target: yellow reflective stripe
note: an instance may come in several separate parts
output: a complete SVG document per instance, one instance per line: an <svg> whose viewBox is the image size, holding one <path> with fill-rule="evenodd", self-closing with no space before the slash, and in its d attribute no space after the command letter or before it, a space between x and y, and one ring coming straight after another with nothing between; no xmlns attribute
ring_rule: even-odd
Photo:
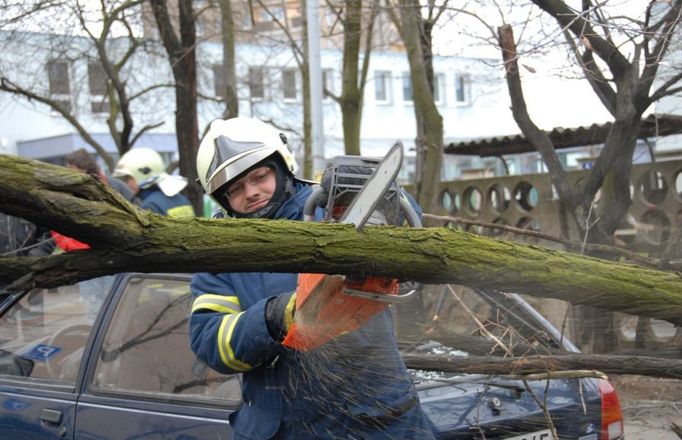
<svg viewBox="0 0 682 440"><path fill-rule="evenodd" d="M167 216L175 218L190 218L194 217L194 211L191 205L183 205L167 209Z"/></svg>
<svg viewBox="0 0 682 440"><path fill-rule="evenodd" d="M208 310L220 313L224 313L228 314L241 312L240 302L237 296L228 296L212 294L199 295L193 302L191 312L193 313L199 310Z"/></svg>
<svg viewBox="0 0 682 440"><path fill-rule="evenodd" d="M290 298L285 308L284 319L285 329L288 331L292 324L294 320L295 309L296 303L296 292Z"/></svg>
<svg viewBox="0 0 682 440"><path fill-rule="evenodd" d="M230 344L231 338L235 327L238 320L241 316L243 312L227 315L224 317L221 323L218 334L218 345L220 357L225 365L236 371L247 371L253 369L250 365L235 358L234 353Z"/></svg>

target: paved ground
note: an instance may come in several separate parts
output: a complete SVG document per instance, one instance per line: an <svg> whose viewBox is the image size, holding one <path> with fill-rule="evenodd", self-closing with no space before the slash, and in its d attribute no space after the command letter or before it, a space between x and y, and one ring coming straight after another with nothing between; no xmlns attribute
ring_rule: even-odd
<svg viewBox="0 0 682 440"><path fill-rule="evenodd" d="M625 434L626 440L681 440L681 438L671 430L671 424L675 423L682 428L682 381L667 380L638 376L612 376L612 381L618 390L625 419Z"/></svg>

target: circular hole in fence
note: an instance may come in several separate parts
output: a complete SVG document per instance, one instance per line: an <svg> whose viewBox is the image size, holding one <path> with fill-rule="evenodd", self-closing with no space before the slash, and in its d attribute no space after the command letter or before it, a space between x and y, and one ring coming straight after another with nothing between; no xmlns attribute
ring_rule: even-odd
<svg viewBox="0 0 682 440"><path fill-rule="evenodd" d="M502 229L494 228L489 228L489 232L488 235L494 237L498 237L504 235L506 231ZM495 219L494 219L492 223L498 225L504 226L508 226L509 224L504 218L500 217L499 217Z"/></svg>
<svg viewBox="0 0 682 440"><path fill-rule="evenodd" d="M452 196L449 190L445 189L441 194L441 203L442 207L446 212L451 213L454 207Z"/></svg>
<svg viewBox="0 0 682 440"><path fill-rule="evenodd" d="M675 180L675 194L678 200L682 202L682 170L675 172L674 182Z"/></svg>
<svg viewBox="0 0 682 440"><path fill-rule="evenodd" d="M665 340L671 339L675 337L677 333L677 327L673 324L669 322L661 320L655 319L651 319L651 327L652 331L657 338Z"/></svg>
<svg viewBox="0 0 682 440"><path fill-rule="evenodd" d="M637 322L637 317L628 315L621 318L619 328L620 326L621 337L627 341L635 341Z"/></svg>
<svg viewBox="0 0 682 440"><path fill-rule="evenodd" d="M650 170L643 174L639 179L637 183L637 188L645 201L651 204L657 205L664 201L668 191L668 185L662 173L656 170Z"/></svg>
<svg viewBox="0 0 682 440"><path fill-rule="evenodd" d="M509 207L511 200L511 193L504 185L500 184L493 184L488 190L488 198L494 211L498 213L502 213Z"/></svg>
<svg viewBox="0 0 682 440"><path fill-rule="evenodd" d="M540 231L540 224L534 219L530 217L522 217L517 223L516 227L521 229L525 229L535 231Z"/></svg>
<svg viewBox="0 0 682 440"><path fill-rule="evenodd" d="M476 187L470 186L464 192L463 199L465 208L470 214L474 215L478 215L480 212L482 204L482 194L480 190Z"/></svg>
<svg viewBox="0 0 682 440"><path fill-rule="evenodd" d="M461 207L461 198L460 194L455 191L450 191L450 194L452 202L452 208L450 212L450 213L454 215L458 213L460 211Z"/></svg>
<svg viewBox="0 0 682 440"><path fill-rule="evenodd" d="M536 188L530 183L525 181L520 181L516 186L513 192L514 198L521 208L527 211L531 211L533 209L537 206L538 198L538 192Z"/></svg>
<svg viewBox="0 0 682 440"><path fill-rule="evenodd" d="M643 239L648 242L655 245L659 245L665 242L670 237L670 229L671 223L667 216L661 211L653 209L644 213L641 217L639 227L643 232Z"/></svg>

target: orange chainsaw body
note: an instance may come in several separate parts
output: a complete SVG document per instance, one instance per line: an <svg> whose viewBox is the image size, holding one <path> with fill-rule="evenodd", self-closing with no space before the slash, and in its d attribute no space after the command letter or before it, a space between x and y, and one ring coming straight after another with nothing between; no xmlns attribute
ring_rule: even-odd
<svg viewBox="0 0 682 440"><path fill-rule="evenodd" d="M344 333L356 330L365 324L374 316L385 309L389 303L351 295L346 292L354 290L386 295L398 295L398 283L395 279L371 277L358 281L347 280L343 275L309 274L299 274L296 296L296 306L295 319L283 343L290 348L307 351L317 348L334 338Z"/></svg>

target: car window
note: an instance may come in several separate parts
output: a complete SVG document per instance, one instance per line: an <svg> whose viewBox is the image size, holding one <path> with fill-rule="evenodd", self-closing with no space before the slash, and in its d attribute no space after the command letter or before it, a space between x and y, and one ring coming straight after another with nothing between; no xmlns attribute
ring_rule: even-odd
<svg viewBox="0 0 682 440"><path fill-rule="evenodd" d="M78 284L51 289L34 289L12 305L0 319L0 375L50 380L56 383L74 384L82 361L85 346L102 303L113 282L113 277L104 277L82 282Z"/></svg>
<svg viewBox="0 0 682 440"><path fill-rule="evenodd" d="M95 371L94 390L122 393L166 400L173 397L227 400L231 402L239 402L241 398L239 376L234 376L219 374L197 359L190 349L188 323L192 300L188 280L133 277L127 284L106 332Z"/></svg>
<svg viewBox="0 0 682 440"><path fill-rule="evenodd" d="M507 293L474 289L455 285L427 285L422 288L423 303L412 301L398 308L397 313L398 338L402 345L412 349L416 346L432 347L436 342L450 349L451 354L483 356L501 356L556 353L560 350L558 342L552 337L547 326L552 324L537 322L526 310L515 296ZM415 311L416 306L422 306L422 310Z"/></svg>

